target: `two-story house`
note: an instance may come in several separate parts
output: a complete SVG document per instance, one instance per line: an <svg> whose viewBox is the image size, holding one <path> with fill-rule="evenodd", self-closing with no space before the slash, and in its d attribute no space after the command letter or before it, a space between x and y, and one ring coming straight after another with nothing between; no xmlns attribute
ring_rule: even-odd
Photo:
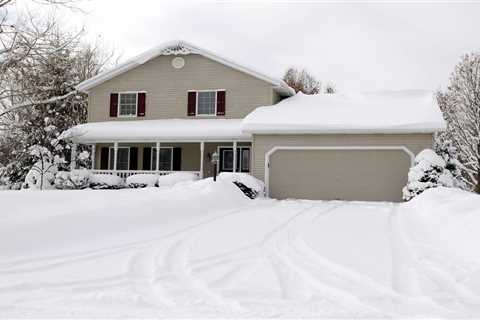
<svg viewBox="0 0 480 320"><path fill-rule="evenodd" d="M75 143L92 145L92 170L97 173L117 174L123 177L137 173L156 172L163 175L175 171L192 171L203 177L213 176L212 154L219 154L218 171L248 172L265 181L270 195L281 198L290 197L328 199L381 200L399 200L414 153L432 146L432 134L444 126L440 113L430 94L418 93L399 95L372 95L359 98L340 95L296 96L294 91L280 79L276 79L240 65L206 50L182 41L175 41L164 44L79 84L78 90L88 93L88 123L73 127L65 136ZM393 107L402 108L401 117Z"/></svg>

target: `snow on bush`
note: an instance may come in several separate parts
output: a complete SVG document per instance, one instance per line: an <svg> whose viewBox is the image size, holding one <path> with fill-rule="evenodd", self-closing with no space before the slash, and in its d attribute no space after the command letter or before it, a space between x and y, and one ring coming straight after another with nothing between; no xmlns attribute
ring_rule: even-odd
<svg viewBox="0 0 480 320"><path fill-rule="evenodd" d="M126 182L126 183L129 188L135 188L154 187L156 184L158 179L158 175L154 174L137 174L127 177Z"/></svg>
<svg viewBox="0 0 480 320"><path fill-rule="evenodd" d="M244 173L240 173L222 172L218 177L218 181L226 181L234 183L238 187L245 193L248 197L253 198L257 197L259 195L264 195L265 188L265 184L260 180L248 174Z"/></svg>
<svg viewBox="0 0 480 320"><path fill-rule="evenodd" d="M447 162L440 156L430 149L425 149L418 154L415 159L415 165L410 168L408 175L408 181L403 190L403 196L404 200L409 200L427 189L440 186L449 187L456 187L455 177L447 167Z"/></svg>
<svg viewBox="0 0 480 320"><path fill-rule="evenodd" d="M55 176L58 169L56 165L46 161L37 161L32 167L27 174L22 188L36 190L53 189L54 185Z"/></svg>
<svg viewBox="0 0 480 320"><path fill-rule="evenodd" d="M93 189L120 189L124 187L125 185L122 178L118 176L114 175L106 174L93 174L90 178L90 187Z"/></svg>
<svg viewBox="0 0 480 320"><path fill-rule="evenodd" d="M168 186L173 186L178 183L198 180L199 178L196 174L189 172L176 172L165 175L160 175L158 178L157 184L159 187Z"/></svg>
<svg viewBox="0 0 480 320"><path fill-rule="evenodd" d="M74 170L70 172L64 171L60 171L56 174L55 181L55 187L58 189L84 189L89 187L90 183L91 174L89 170L83 169L77 169L79 170Z"/></svg>

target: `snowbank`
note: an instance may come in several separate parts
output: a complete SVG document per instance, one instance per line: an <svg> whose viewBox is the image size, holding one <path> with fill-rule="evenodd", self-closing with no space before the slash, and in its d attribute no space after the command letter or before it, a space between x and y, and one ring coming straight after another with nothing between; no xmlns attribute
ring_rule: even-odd
<svg viewBox="0 0 480 320"><path fill-rule="evenodd" d="M397 92L383 92L352 94L329 94L307 95L299 92L294 96L284 100L274 106L265 106L256 109L243 120L243 131L251 133L407 133L436 132L445 128L445 123L433 93L428 91L399 91Z"/></svg>
<svg viewBox="0 0 480 320"><path fill-rule="evenodd" d="M219 174L218 179L219 181L232 182L239 182L258 193L259 194L263 194L265 190L265 186L263 182L260 180L248 174L244 173L239 173L223 172Z"/></svg>
<svg viewBox="0 0 480 320"><path fill-rule="evenodd" d="M198 180L199 178L196 174L188 172L176 172L165 175L161 175L158 177L157 184L160 187L173 186L181 182L185 182Z"/></svg>
<svg viewBox="0 0 480 320"><path fill-rule="evenodd" d="M427 190L408 202L401 205L400 219L403 231L407 240L407 244L414 253L415 259L414 266L421 277L428 279L427 284L423 283L423 290L431 290L440 284L449 284L451 292L447 293L477 301L480 306L480 195L452 188L439 187Z"/></svg>

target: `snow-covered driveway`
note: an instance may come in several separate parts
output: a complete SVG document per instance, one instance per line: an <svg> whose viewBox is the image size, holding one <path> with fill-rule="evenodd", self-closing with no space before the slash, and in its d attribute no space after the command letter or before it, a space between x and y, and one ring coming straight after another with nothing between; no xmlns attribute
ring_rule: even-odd
<svg viewBox="0 0 480 320"><path fill-rule="evenodd" d="M392 234L398 226L392 228L397 206L391 203L331 202L294 200L280 201L265 199L249 200L232 184L214 184L201 181L161 190L155 188L140 190L94 191L0 192L3 219L0 228L0 317L54 317L115 317L119 316L142 317L210 317L214 316L257 317L342 317L462 316L477 314L468 304L446 309L433 298L401 295L392 289L392 259L400 259L392 251L398 244Z"/></svg>

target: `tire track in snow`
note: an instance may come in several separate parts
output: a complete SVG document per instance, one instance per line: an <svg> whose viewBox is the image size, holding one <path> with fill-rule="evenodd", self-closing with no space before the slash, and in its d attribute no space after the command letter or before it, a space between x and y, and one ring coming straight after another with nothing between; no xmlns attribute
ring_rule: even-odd
<svg viewBox="0 0 480 320"><path fill-rule="evenodd" d="M118 246L113 246L99 249L82 251L68 254L45 256L7 261L0 262L0 274L8 274L41 271L83 261L95 260L117 254L127 252L141 248L146 248L152 244L161 240L165 240L196 229L205 226L218 220L226 218L240 213L252 206L258 206L258 203L246 205L245 207L229 210L225 213L179 229L161 236L152 238L148 240L137 241L128 243ZM37 264L45 261L45 264L29 268L28 265ZM263 204L260 206L267 206L271 204ZM22 268L25 264L28 267Z"/></svg>
<svg viewBox="0 0 480 320"><path fill-rule="evenodd" d="M210 289L206 283L192 273L191 267L189 263L189 259L191 247L189 244L191 237L190 235L190 239L186 238L178 241L170 248L167 254L166 259L167 268L172 272L180 283L183 289L187 290L195 296L201 299L204 303L221 309L225 309L238 312L245 311L236 300L228 299Z"/></svg>

